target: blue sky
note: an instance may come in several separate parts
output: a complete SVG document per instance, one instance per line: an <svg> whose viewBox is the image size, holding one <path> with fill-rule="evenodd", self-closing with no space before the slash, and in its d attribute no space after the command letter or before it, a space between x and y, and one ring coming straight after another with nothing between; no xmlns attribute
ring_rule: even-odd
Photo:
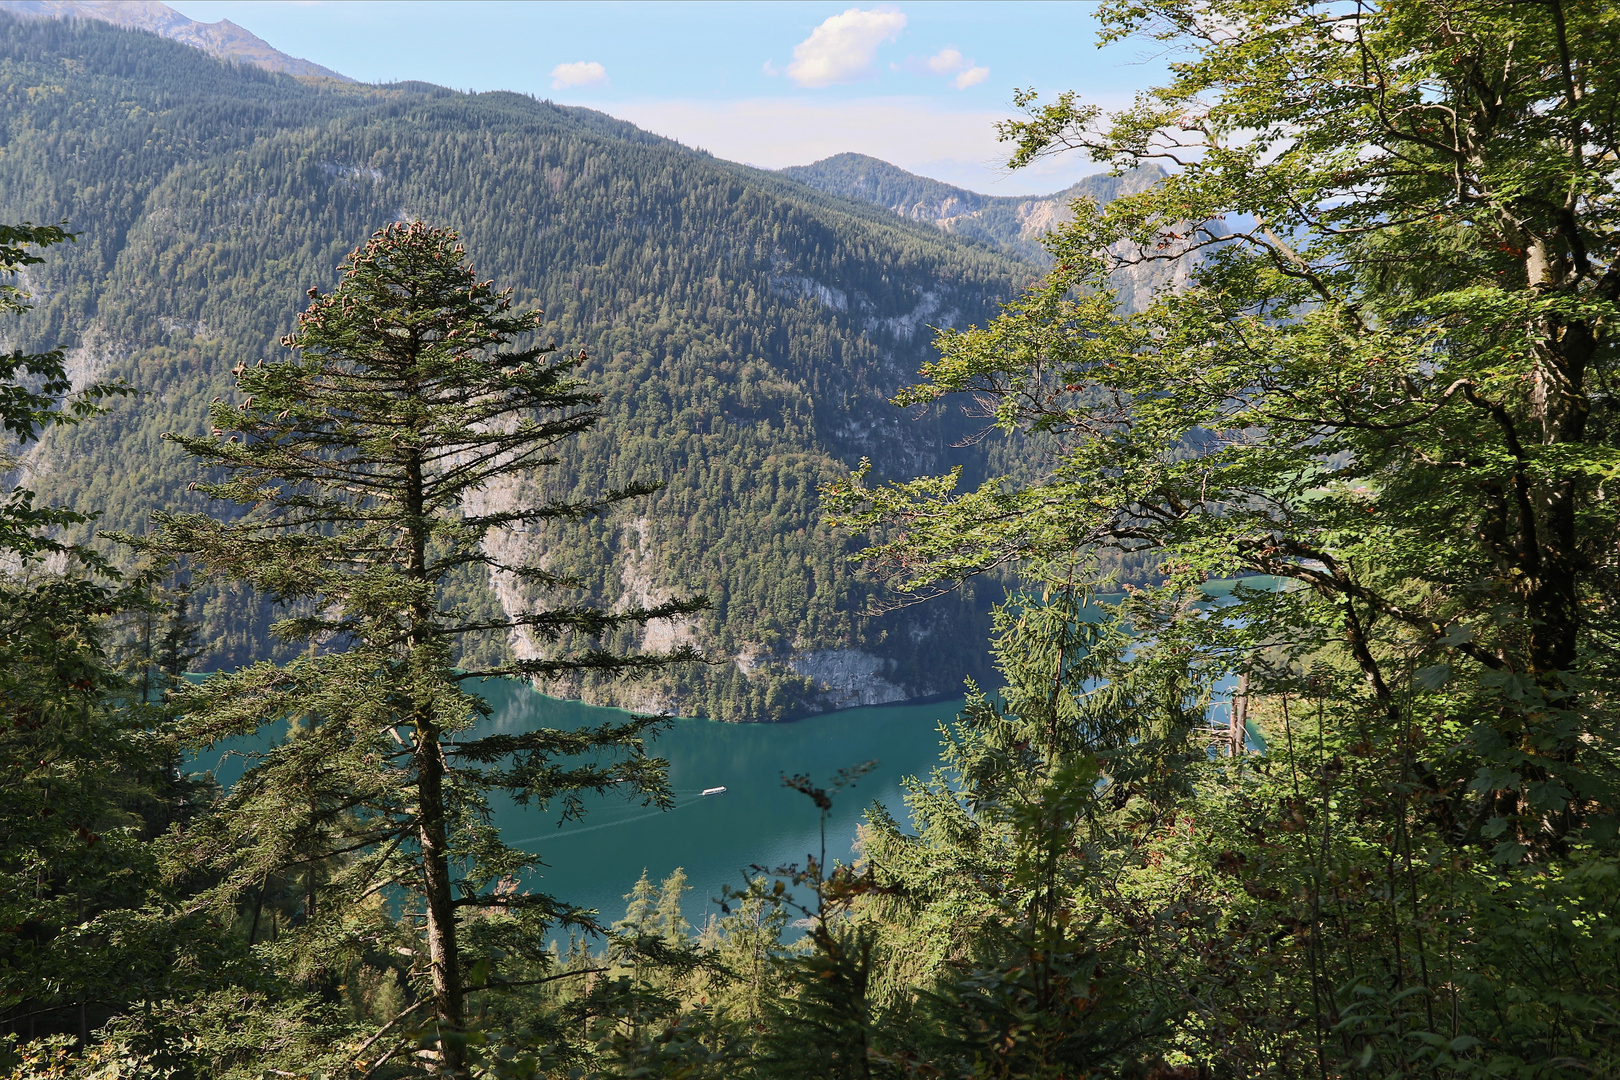
<svg viewBox="0 0 1620 1080"><path fill-rule="evenodd" d="M418 79L460 89L518 91L606 112L726 158L771 168L807 163L844 150L868 153L925 175L996 195L1052 192L1099 168L1075 157L1008 174L992 125L1010 114L1013 88L1032 86L1048 96L1069 88L1102 105L1119 105L1164 76L1153 42L1134 41L1097 49L1095 3L610 3L566 3L411 0L288 2L284 0L169 0L173 8L198 21L233 20L279 49L367 82Z"/></svg>

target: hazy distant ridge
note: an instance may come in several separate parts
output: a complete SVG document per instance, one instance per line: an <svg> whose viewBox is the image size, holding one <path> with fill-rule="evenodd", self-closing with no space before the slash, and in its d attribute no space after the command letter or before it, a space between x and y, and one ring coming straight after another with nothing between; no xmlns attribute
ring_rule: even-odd
<svg viewBox="0 0 1620 1080"><path fill-rule="evenodd" d="M1082 196L1103 204L1119 196L1145 190L1165 174L1156 167L1138 169L1120 176L1102 175L1088 177L1059 192L1043 196L993 196L974 192L908 172L881 160L857 153L842 153L808 165L784 168L782 174L832 194L879 205L909 220L927 222L952 234L983 241L1041 265L1050 262L1039 238L1069 217L1069 204Z"/></svg>

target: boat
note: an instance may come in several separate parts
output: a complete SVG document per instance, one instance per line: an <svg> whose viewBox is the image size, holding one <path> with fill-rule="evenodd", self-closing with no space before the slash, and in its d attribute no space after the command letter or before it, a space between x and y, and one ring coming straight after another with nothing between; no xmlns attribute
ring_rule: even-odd
<svg viewBox="0 0 1620 1080"><path fill-rule="evenodd" d="M726 787L722 786L718 786L704 789L701 793L702 796L708 796L722 794L726 792Z"/></svg>

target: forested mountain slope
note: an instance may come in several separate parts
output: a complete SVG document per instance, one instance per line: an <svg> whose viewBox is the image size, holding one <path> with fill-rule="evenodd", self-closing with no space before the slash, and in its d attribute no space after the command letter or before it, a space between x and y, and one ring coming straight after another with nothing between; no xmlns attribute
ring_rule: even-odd
<svg viewBox="0 0 1620 1080"><path fill-rule="evenodd" d="M0 0L0 10L14 15L50 18L97 19L128 28L143 30L201 49L220 58L248 63L267 70L298 76L332 78L347 82L355 80L310 61L281 52L244 28L225 19L210 23L193 20L157 0Z"/></svg>
<svg viewBox="0 0 1620 1080"><path fill-rule="evenodd" d="M548 565L584 575L601 602L705 592L714 610L691 625L654 630L655 641L692 640L721 662L633 692L581 685L553 690L728 719L762 719L842 705L952 692L984 667L984 596L878 618L862 617L871 589L845 567L846 541L818 525L816 488L866 455L884 475L912 476L963 463L976 474L983 450L956 447L974 423L952 414L909 419L885 401L930 356L928 326L982 321L1031 274L1028 266L773 175L716 160L601 115L506 94L464 95L416 83L379 88L310 82L221 62L186 46L96 22L0 19L0 93L5 94L0 210L6 220L69 221L81 239L29 278L38 305L19 332L31 347L68 346L78 376L124 376L143 393L94 424L55 435L30 459L31 481L43 499L103 512L102 527L141 530L152 507L188 507L195 467L159 434L202 430L207 402L231 391L230 367L277 353L309 286L329 287L341 257L382 223L411 217L458 228L481 271L547 311L558 344L591 353L588 377L604 394L608 419L541 479L556 494L586 494L636 478L669 482L627 519L595 522L570 534L507 536L509 544L543 547ZM274 653L264 612L216 591L202 598L212 666ZM467 581L463 603L519 603L511 582Z"/></svg>

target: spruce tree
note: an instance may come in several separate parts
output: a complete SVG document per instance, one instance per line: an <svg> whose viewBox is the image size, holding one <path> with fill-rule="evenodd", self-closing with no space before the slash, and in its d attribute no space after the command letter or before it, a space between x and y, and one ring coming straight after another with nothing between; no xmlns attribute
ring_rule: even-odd
<svg viewBox="0 0 1620 1080"><path fill-rule="evenodd" d="M657 892L645 868L630 892L624 895L627 905L626 913L623 919L614 924L614 929L621 930L630 935L650 935L655 931L658 909Z"/></svg>
<svg viewBox="0 0 1620 1080"><path fill-rule="evenodd" d="M691 890L684 868L679 866L661 883L657 911L657 928L668 943L673 945L685 942L691 935L692 927L680 908L684 895Z"/></svg>
<svg viewBox="0 0 1620 1080"><path fill-rule="evenodd" d="M490 708L467 684L478 676L551 677L570 673L633 674L695 657L691 650L626 656L599 644L606 633L701 609L697 599L609 613L582 602L489 617L454 607L446 590L470 573L507 573L550 596L581 585L537 566L504 564L484 543L494 529L531 529L588 518L653 488L639 484L585 502L545 501L495 508L478 495L499 479L522 480L551 461L549 449L597 423L596 397L574 377L585 353L562 357L535 339L543 314L515 310L511 294L476 278L455 232L414 223L387 226L349 256L335 291L311 296L282 361L235 368L241 400L214 402L209 436L169 435L205 467L198 491L242 507L229 517L160 513L142 547L188 558L201 573L250 584L288 611L275 632L309 648L285 666L264 661L182 692L185 740L201 746L291 720L293 734L249 768L208 823L177 839L176 861L221 875L215 901L226 909L276 875L301 874L306 898L293 939L303 944L296 968L313 979L348 955L384 944L415 957L409 967L437 1033L440 1072L465 1074L465 995L501 983L494 964L501 955L545 961L540 930L555 921L587 918L553 898L495 885L538 864L534 856L505 847L487 817L489 791L578 814L587 789L667 803L664 764L642 752L651 717L574 733L548 730L477 737L469 730ZM456 649L483 635L531 634L541 654L475 672L455 668ZM387 891L413 896L420 907L392 924L374 899ZM366 1054L388 1058L387 1042L374 1042Z"/></svg>

